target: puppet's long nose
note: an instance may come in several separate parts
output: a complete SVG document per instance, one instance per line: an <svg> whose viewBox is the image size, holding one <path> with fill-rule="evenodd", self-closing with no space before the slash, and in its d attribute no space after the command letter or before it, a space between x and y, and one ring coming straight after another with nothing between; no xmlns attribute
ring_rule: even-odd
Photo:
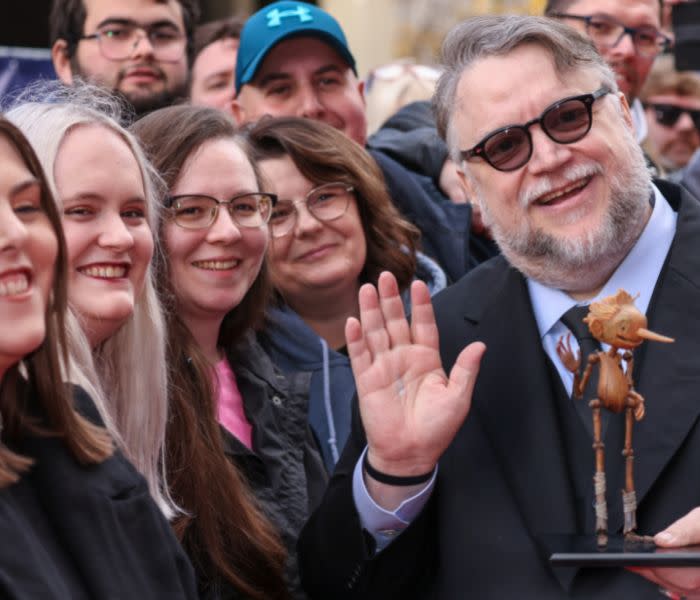
<svg viewBox="0 0 700 600"><path fill-rule="evenodd" d="M639 328L635 333L640 337L648 340L661 342L666 343L673 343L675 340L672 338L658 334L652 331L645 328Z"/></svg>

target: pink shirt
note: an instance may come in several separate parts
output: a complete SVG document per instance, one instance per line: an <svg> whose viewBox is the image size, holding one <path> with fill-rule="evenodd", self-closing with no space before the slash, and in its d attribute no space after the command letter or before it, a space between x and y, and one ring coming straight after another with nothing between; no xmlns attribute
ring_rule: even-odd
<svg viewBox="0 0 700 600"><path fill-rule="evenodd" d="M252 427L245 415L242 398L236 382L235 375L226 359L222 359L215 365L216 387L217 391L218 421L250 449L252 449Z"/></svg>

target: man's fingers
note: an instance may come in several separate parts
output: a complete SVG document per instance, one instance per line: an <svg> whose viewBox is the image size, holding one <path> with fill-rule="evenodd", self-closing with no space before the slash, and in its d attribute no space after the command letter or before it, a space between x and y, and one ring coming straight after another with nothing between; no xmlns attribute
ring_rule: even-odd
<svg viewBox="0 0 700 600"><path fill-rule="evenodd" d="M388 334L391 347L411 343L410 331L403 304L396 279L390 272L382 272L378 281L378 286L380 305Z"/></svg>
<svg viewBox="0 0 700 600"><path fill-rule="evenodd" d="M690 600L700 598L700 569L694 568L653 568L627 567L627 570L631 571L657 584L669 598L686 599Z"/></svg>
<svg viewBox="0 0 700 600"><path fill-rule="evenodd" d="M460 394L464 394L471 398L479 370L482 357L487 347L481 342L473 342L463 349L456 361L450 373L449 380L449 388L455 388Z"/></svg>
<svg viewBox="0 0 700 600"><path fill-rule="evenodd" d="M689 513L672 524L665 530L655 535L654 542L659 546L668 548L700 544L700 508L695 508Z"/></svg>
<svg viewBox="0 0 700 600"><path fill-rule="evenodd" d="M369 369L372 363L372 359L364 340L362 333L362 328L358 319L351 317L346 321L345 330L345 336L348 354L350 359L353 372L356 380L359 380L361 374Z"/></svg>
<svg viewBox="0 0 700 600"><path fill-rule="evenodd" d="M439 338L429 291L425 283L421 281L414 281L411 286L411 332L414 343L426 346L437 350L439 345Z"/></svg>
<svg viewBox="0 0 700 600"><path fill-rule="evenodd" d="M360 289L359 294L360 320L364 339L368 349L372 357L376 357L376 355L389 349L389 338L379 301L378 293L375 287L370 284L365 284Z"/></svg>

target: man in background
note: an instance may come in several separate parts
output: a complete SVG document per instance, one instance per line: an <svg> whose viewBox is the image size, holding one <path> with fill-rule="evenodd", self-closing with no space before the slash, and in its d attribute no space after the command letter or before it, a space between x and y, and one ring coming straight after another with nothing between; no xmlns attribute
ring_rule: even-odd
<svg viewBox="0 0 700 600"><path fill-rule="evenodd" d="M341 27L331 15L311 4L293 1L281 1L268 5L249 18L241 33L235 76L236 96L232 104L233 114L239 125L254 121L265 115L305 117L325 122L340 130L360 145L365 146L367 135L367 122L362 82L357 77L355 61ZM451 280L460 278L469 268L469 228L471 213L469 205L455 205L436 189L429 178L417 175L382 153L371 152L384 175L390 195L399 210L421 230L423 250L438 262Z"/></svg>
<svg viewBox="0 0 700 600"><path fill-rule="evenodd" d="M128 100L137 117L187 97L189 68L192 57L194 27L199 15L198 0L54 0L50 16L50 36L54 68L60 80L71 86L77 77L105 87Z"/></svg>
<svg viewBox="0 0 700 600"><path fill-rule="evenodd" d="M700 147L700 75L692 71L677 71L674 67L672 56L663 56L656 61L647 82L640 95L647 119L648 131L645 148L655 162L665 171L665 175L671 175L686 166L694 152Z"/></svg>
<svg viewBox="0 0 700 600"><path fill-rule="evenodd" d="M234 85L236 60L241 30L243 26L243 20L233 17L202 24L196 28L194 39L194 51L195 55L192 71L190 86L190 102L195 105L214 107L228 112L234 97Z"/></svg>
<svg viewBox="0 0 700 600"><path fill-rule="evenodd" d="M631 110L637 139L640 143L645 139L647 132L646 120L639 95L656 57L668 46L671 40L661 29L662 0L548 0L544 15L562 20L590 38L598 51L614 71L619 88L625 95Z"/></svg>

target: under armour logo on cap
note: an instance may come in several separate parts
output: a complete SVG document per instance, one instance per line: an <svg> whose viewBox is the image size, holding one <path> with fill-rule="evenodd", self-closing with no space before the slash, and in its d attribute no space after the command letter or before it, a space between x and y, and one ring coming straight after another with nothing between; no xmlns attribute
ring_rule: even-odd
<svg viewBox="0 0 700 600"><path fill-rule="evenodd" d="M298 18L301 23L312 22L313 18L310 13L311 12L309 8L302 5L297 5L294 9L282 10L275 8L266 13L267 25L270 28L282 26L282 19L287 18L294 17Z"/></svg>
<svg viewBox="0 0 700 600"><path fill-rule="evenodd" d="M236 96L240 92L243 85L252 84L258 70L268 54L276 45L290 38L315 38L330 46L347 64L357 76L355 60L350 51L343 31L338 22L327 12L313 4L296 0L280 0L259 10L248 19L240 35L235 74Z"/></svg>

